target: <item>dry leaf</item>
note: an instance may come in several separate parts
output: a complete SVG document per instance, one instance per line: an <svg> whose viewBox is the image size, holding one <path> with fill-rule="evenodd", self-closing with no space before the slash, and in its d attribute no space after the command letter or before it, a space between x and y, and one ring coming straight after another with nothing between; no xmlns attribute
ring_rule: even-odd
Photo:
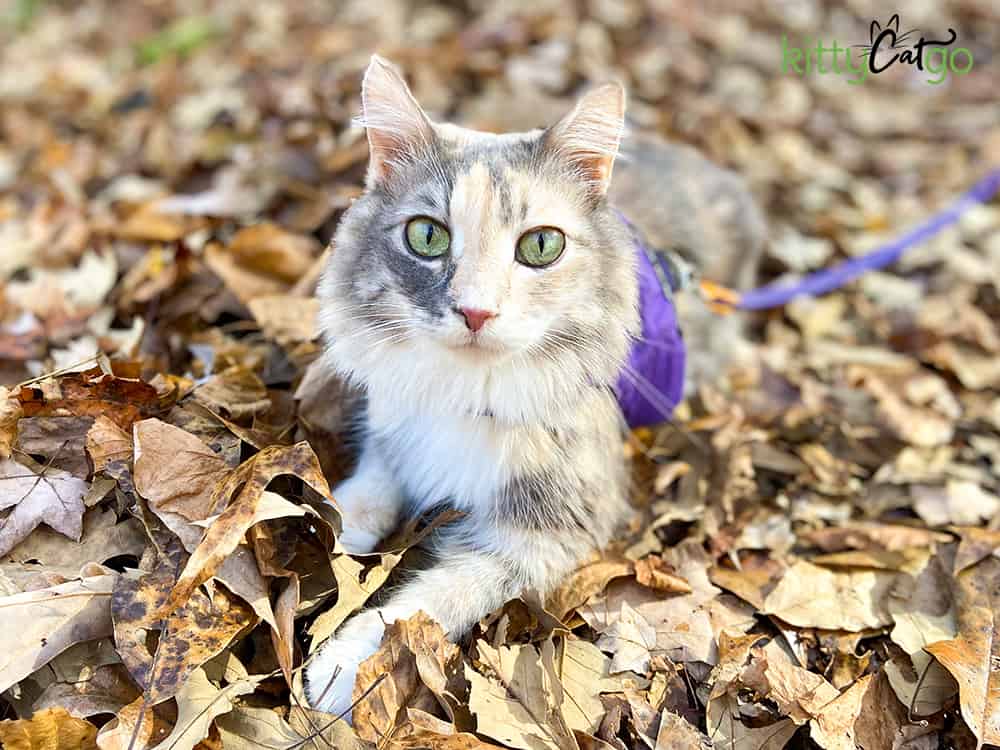
<svg viewBox="0 0 1000 750"><path fill-rule="evenodd" d="M37 711L56 706L64 708L73 716L83 718L104 713L116 714L124 707L137 699L140 692L130 679L128 672L121 664L99 666L87 677L69 682L52 682L33 705L33 710Z"/></svg>
<svg viewBox="0 0 1000 750"><path fill-rule="evenodd" d="M22 407L16 395L11 393L6 387L0 386L0 459L10 458L12 447L17 435L17 424L23 413Z"/></svg>
<svg viewBox="0 0 1000 750"><path fill-rule="evenodd" d="M29 720L10 720L0 721L0 744L7 750L96 750L97 728L88 722L72 716L64 708L56 707L39 711Z"/></svg>
<svg viewBox="0 0 1000 750"><path fill-rule="evenodd" d="M564 619L573 609L584 604L591 597L604 591L610 581L633 573L633 564L626 560L607 559L602 557L578 568L553 592L546 597L546 609L559 619Z"/></svg>
<svg viewBox="0 0 1000 750"><path fill-rule="evenodd" d="M20 562L36 561L43 565L60 565L78 570L87 563L104 563L112 558L124 555L140 558L148 542L139 520L130 518L118 523L114 511L91 508L83 517L82 531L79 542L74 542L64 536L40 526L1 560Z"/></svg>
<svg viewBox="0 0 1000 750"><path fill-rule="evenodd" d="M245 706L238 706L231 711L217 717L215 722L225 750L294 750L327 747L322 738L312 742L303 742L303 738L317 731L304 732L304 725L310 726L314 723L320 728L326 726L332 717L318 712L310 712L308 720L304 717L297 723L302 729L296 730L275 711L271 709ZM350 728L341 720L328 727L326 732L319 733L328 740L338 740L332 747L346 750L352 747Z"/></svg>
<svg viewBox="0 0 1000 750"><path fill-rule="evenodd" d="M560 750L577 750L576 741L561 712L564 695L553 668L553 646L551 641L543 642L541 654L529 645L492 648L480 640L477 644L478 654L488 676L483 675L466 665L466 676L471 686L469 705L477 720L477 731L512 747L524 750L540 750L544 748L556 748Z"/></svg>
<svg viewBox="0 0 1000 750"><path fill-rule="evenodd" d="M159 408L159 396L154 388L135 377L139 373L125 363L113 363L111 374L99 366L87 371L64 375L21 389L19 397L25 416L75 415L96 417L105 415L123 429L130 429L132 423Z"/></svg>
<svg viewBox="0 0 1000 750"><path fill-rule="evenodd" d="M329 637L351 614L359 610L375 592L384 584L392 570L402 558L401 554L386 553L378 556L376 564L370 567L352 557L343 554L335 556L331 562L337 585L338 598L335 605L317 617L307 631L312 638L310 650L313 650Z"/></svg>
<svg viewBox="0 0 1000 750"><path fill-rule="evenodd" d="M628 670L643 675L648 669L651 656L650 651L657 648L657 635L655 629L634 609L626 602L622 602L619 616L601 636L597 643L597 647L614 655L611 665L611 672L617 674Z"/></svg>
<svg viewBox="0 0 1000 750"><path fill-rule="evenodd" d="M103 726L97 737L97 746L102 750L148 750L153 742L166 733L162 726L159 726L152 708L140 697L120 710L116 715L114 720Z"/></svg>
<svg viewBox="0 0 1000 750"><path fill-rule="evenodd" d="M729 750L782 750L796 732L797 726L793 721L786 719L761 726L748 726L741 720L737 697L727 694L722 697L709 703L707 714L707 733L716 748L725 748Z"/></svg>
<svg viewBox="0 0 1000 750"><path fill-rule="evenodd" d="M144 690L144 694L150 705L155 705L174 696L185 684L190 674L220 652L242 631L254 623L250 608L220 587L216 587L211 597L199 590L193 591L181 607L173 611L163 620L163 604L173 587L174 579L169 564L164 564L159 570L136 579L122 578L115 587L111 605L114 622L115 641L124 662L135 680ZM146 648L146 633L153 629L162 630L154 656Z"/></svg>
<svg viewBox="0 0 1000 750"><path fill-rule="evenodd" d="M0 520L0 557L5 556L37 527L43 523L73 540L79 540L82 530L82 517L85 509L83 498L89 487L87 483L64 471L19 463L8 458L0 462L0 510L10 509Z"/></svg>
<svg viewBox="0 0 1000 750"><path fill-rule="evenodd" d="M857 631L891 624L892 620L887 608L889 593L897 578L896 574L866 570L844 572L828 570L803 561L790 568L767 597L762 612L774 615L795 626Z"/></svg>
<svg viewBox="0 0 1000 750"><path fill-rule="evenodd" d="M66 582L51 587L0 598L0 609L3 613L5 632L4 648L0 653L0 691L5 690L44 665L73 644L108 636L113 632L110 605L112 589L119 575L109 572Z"/></svg>
<svg viewBox="0 0 1000 750"><path fill-rule="evenodd" d="M326 498L330 498L330 491L314 453L305 442L290 447L276 446L261 451L226 477L216 490L211 505L217 507L220 499L235 496L210 526L201 542L192 554L171 593L165 606L169 612L182 605L196 588L214 575L225 559L243 539L249 527L253 524L258 505L266 487L275 476L286 474L297 476Z"/></svg>
<svg viewBox="0 0 1000 750"><path fill-rule="evenodd" d="M284 346L316 340L319 332L317 319L320 305L316 298L287 295L257 296L248 303L248 307L266 336Z"/></svg>
<svg viewBox="0 0 1000 750"><path fill-rule="evenodd" d="M106 416L100 415L94 421L86 436L86 449L91 458L95 473L103 471L111 465L118 463L126 466L132 461L133 447L131 435Z"/></svg>
<svg viewBox="0 0 1000 750"><path fill-rule="evenodd" d="M563 706L563 712L567 725L575 731L587 733L597 732L604 714L604 708L599 696L604 693L614 693L622 691L622 680L612 675L611 660L591 643L571 636L561 639L561 645L557 652L556 669L566 697ZM637 679L634 684L640 687L643 683Z"/></svg>
<svg viewBox="0 0 1000 750"><path fill-rule="evenodd" d="M978 739L980 747L989 744L1000 744L1000 637L1000 591L996 590L1000 582L1000 560L992 558L958 574L957 584L960 607L958 617L959 630L956 638L931 644L926 648L952 675L958 683L963 718Z"/></svg>
<svg viewBox="0 0 1000 750"><path fill-rule="evenodd" d="M292 674L295 647L294 628L294 618L300 599L300 586L297 574L292 573L277 600L274 612L276 627L272 627L271 632L272 642L279 665L289 687L293 685Z"/></svg>
<svg viewBox="0 0 1000 750"><path fill-rule="evenodd" d="M49 467L65 471L83 480L90 475L90 465L84 449L84 440L95 419L88 416L40 416L19 419L16 449L22 454L29 454Z"/></svg>
<svg viewBox="0 0 1000 750"><path fill-rule="evenodd" d="M683 579L676 575L669 565L665 563L661 557L652 555L636 561L635 566L636 580L641 584L650 588L669 593L678 593L685 594L692 592L691 586Z"/></svg>
<svg viewBox="0 0 1000 750"><path fill-rule="evenodd" d="M235 367L214 375L196 388L193 395L196 401L214 413L219 413L236 420L254 416L268 411L272 405L265 386L256 374L245 368Z"/></svg>
<svg viewBox="0 0 1000 750"><path fill-rule="evenodd" d="M156 419L149 419L134 423L133 434L135 448L134 469L135 488L154 508L176 513L189 520L200 520L217 511L213 492L230 470L219 456L195 436L184 430Z"/></svg>
<svg viewBox="0 0 1000 750"><path fill-rule="evenodd" d="M681 717L668 711L664 710L660 717L659 727L656 738L655 750L704 750L711 747L712 742L687 721Z"/></svg>
<svg viewBox="0 0 1000 750"><path fill-rule="evenodd" d="M197 669L192 672L176 696L178 710L177 719L173 731L156 745L153 750L192 750L200 741L208 736L211 723L215 718L232 710L234 706L233 698L252 692L261 678L239 680L220 689L210 682L202 669Z"/></svg>
<svg viewBox="0 0 1000 750"><path fill-rule="evenodd" d="M942 666L924 650L930 644L954 638L959 631L946 561L940 556L932 557L915 578L901 577L887 604L895 624L890 636L910 658L909 664L892 661L886 665L886 673L899 699L914 715L923 716L934 714L943 709L946 701L955 694L957 687Z"/></svg>
<svg viewBox="0 0 1000 750"><path fill-rule="evenodd" d="M403 740L415 730L408 725L407 708L432 709L437 703L435 695L443 696L454 684L460 673L461 660L458 647L448 641L441 627L422 611L407 620L400 620L388 626L380 650L360 664L352 695L356 703L353 712L353 724L359 737L373 743L394 745L397 739Z"/></svg>

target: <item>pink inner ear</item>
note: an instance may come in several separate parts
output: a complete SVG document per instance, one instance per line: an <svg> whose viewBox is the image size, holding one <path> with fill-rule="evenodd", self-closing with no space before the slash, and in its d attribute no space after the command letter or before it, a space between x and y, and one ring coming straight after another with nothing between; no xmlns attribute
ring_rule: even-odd
<svg viewBox="0 0 1000 750"><path fill-rule="evenodd" d="M550 130L552 144L558 153L570 163L583 179L591 183L601 193L606 192L610 181L614 160L617 153L624 125L624 90L616 84L609 84L594 90L585 95L573 110Z"/></svg>
<svg viewBox="0 0 1000 750"><path fill-rule="evenodd" d="M374 55L365 74L362 86L362 124L366 127L370 150L369 182L378 182L390 176L393 166L410 159L431 141L432 127L430 121L412 95L404 79L388 62Z"/></svg>

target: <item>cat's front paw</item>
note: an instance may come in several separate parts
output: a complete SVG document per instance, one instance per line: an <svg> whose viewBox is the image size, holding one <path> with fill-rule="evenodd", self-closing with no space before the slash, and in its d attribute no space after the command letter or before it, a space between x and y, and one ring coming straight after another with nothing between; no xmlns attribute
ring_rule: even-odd
<svg viewBox="0 0 1000 750"><path fill-rule="evenodd" d="M372 552L376 547L380 540L380 536L359 527L345 527L338 538L341 545L345 551L351 554L366 554Z"/></svg>
<svg viewBox="0 0 1000 750"><path fill-rule="evenodd" d="M384 627L380 613L375 609L362 612L350 619L322 646L305 671L305 688L306 696L312 708L336 715L342 715L350 723L353 688L360 664L377 650L383 637Z"/></svg>

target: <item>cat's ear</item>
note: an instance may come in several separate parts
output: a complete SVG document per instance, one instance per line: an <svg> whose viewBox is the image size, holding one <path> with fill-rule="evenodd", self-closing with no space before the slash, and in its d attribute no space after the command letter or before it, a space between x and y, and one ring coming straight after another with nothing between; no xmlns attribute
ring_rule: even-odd
<svg viewBox="0 0 1000 750"><path fill-rule="evenodd" d="M379 183L391 176L393 169L406 162L430 145L433 135L431 122L411 93L404 79L391 63L377 55L373 55L362 82L362 115L359 121L366 129L370 153L368 180L370 185Z"/></svg>
<svg viewBox="0 0 1000 750"><path fill-rule="evenodd" d="M591 90L580 99L573 110L546 131L543 137L546 148L551 149L559 158L568 162L581 179L588 183L595 192L602 195L607 191L610 182L613 165L624 129L625 91L619 83L609 83Z"/></svg>

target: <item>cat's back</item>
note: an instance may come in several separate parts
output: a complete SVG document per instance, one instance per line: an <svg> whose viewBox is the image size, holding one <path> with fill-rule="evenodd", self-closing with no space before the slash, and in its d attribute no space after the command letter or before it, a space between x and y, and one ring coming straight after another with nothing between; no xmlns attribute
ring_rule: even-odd
<svg viewBox="0 0 1000 750"><path fill-rule="evenodd" d="M654 135L634 134L623 140L621 156L616 164L609 199L636 227L653 247L673 250L692 262L704 278L739 289L753 285L766 239L766 223L744 179L735 173L716 164L688 145L668 142Z"/></svg>

